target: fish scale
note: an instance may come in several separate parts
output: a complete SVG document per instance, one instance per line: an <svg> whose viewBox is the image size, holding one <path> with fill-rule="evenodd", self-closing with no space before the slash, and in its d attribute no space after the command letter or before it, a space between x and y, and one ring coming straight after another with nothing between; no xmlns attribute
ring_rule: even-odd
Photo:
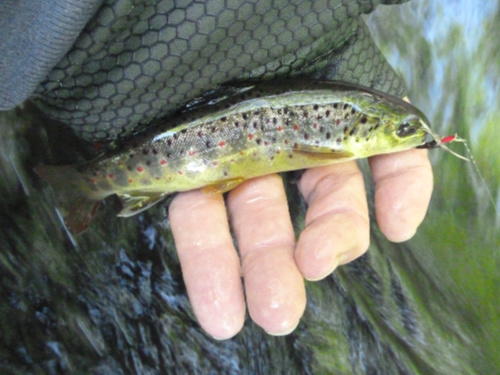
<svg viewBox="0 0 500 375"><path fill-rule="evenodd" d="M67 225L75 233L85 229L92 219L98 202L114 193L122 200L123 208L118 216L131 216L162 200L167 194L201 188L208 193L220 193L230 190L245 180L267 174L313 167L421 146L430 132L428 122L420 111L402 100L374 90L342 82L294 80L236 84L233 88L236 93L211 100L212 104L198 106L145 131L122 145L110 155L104 155L81 166L40 166L36 171L61 192L59 199L64 210Z"/></svg>

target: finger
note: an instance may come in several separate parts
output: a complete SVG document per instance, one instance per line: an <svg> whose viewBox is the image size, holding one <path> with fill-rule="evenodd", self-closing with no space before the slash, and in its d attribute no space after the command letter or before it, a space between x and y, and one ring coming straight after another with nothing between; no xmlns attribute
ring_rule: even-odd
<svg viewBox="0 0 500 375"><path fill-rule="evenodd" d="M195 314L202 328L211 335L219 339L225 339L231 337L241 330L244 322L245 306L241 278L239 259L235 250L229 230L224 202L220 194L208 195L197 190L179 194L172 200L169 210L172 231L182 269L183 276L191 303Z"/></svg>
<svg viewBox="0 0 500 375"><path fill-rule="evenodd" d="M411 150L403 152L378 156L370 158L370 164L375 184L375 199L376 217L380 229L389 240L396 242L402 242L412 237L423 220L430 201L433 184L432 168L428 158L426 150Z"/></svg>
<svg viewBox="0 0 500 375"><path fill-rule="evenodd" d="M311 280L317 280L323 278L332 272L337 265L349 262L360 256L369 248L369 219L363 177L355 162L347 162L322 167L314 168L305 171L298 183L298 187L308 204L308 209L305 220L305 227L298 240L295 257L298 266L305 278Z"/></svg>
<svg viewBox="0 0 500 375"><path fill-rule="evenodd" d="M252 319L268 333L278 335L289 333L296 327L305 308L306 299L303 279L295 263L293 255L295 240L282 180L278 175L271 175L247 181L228 194L228 207L230 218L238 243L242 265L248 309Z"/></svg>

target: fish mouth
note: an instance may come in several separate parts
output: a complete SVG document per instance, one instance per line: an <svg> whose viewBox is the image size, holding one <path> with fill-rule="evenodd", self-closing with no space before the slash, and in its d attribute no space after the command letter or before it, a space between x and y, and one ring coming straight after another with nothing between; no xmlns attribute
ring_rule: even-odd
<svg viewBox="0 0 500 375"><path fill-rule="evenodd" d="M437 140L436 139L436 135L430 132L426 132L423 137L422 140L422 144L416 147L416 148L423 149L432 149L440 146L440 141L439 136Z"/></svg>

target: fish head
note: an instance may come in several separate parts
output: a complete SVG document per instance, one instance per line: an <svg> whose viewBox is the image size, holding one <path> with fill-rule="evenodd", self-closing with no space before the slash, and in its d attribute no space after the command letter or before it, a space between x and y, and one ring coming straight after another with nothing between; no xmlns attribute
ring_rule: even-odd
<svg viewBox="0 0 500 375"><path fill-rule="evenodd" d="M425 143L430 135L428 122L424 117L413 114L409 114L405 116L396 116L385 123L385 125L383 129L386 146L393 151L399 151L417 147Z"/></svg>
<svg viewBox="0 0 500 375"><path fill-rule="evenodd" d="M430 129L429 122L423 114L413 107L410 112L407 107L402 107L398 106L398 108L385 108L381 110L378 108L371 112L365 112L356 125L359 129L356 133L358 137L347 139L350 148L355 149L355 154L364 157L407 150L418 147L425 144L431 140L434 136Z"/></svg>

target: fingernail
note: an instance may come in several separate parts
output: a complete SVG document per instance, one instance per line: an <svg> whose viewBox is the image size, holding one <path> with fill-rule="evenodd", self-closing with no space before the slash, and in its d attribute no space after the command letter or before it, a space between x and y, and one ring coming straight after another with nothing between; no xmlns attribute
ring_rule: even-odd
<svg viewBox="0 0 500 375"><path fill-rule="evenodd" d="M298 321L292 328L285 331L277 332L273 332L266 330L264 331L268 334L272 336L284 336L289 334L293 332L297 327L299 323Z"/></svg>
<svg viewBox="0 0 500 375"><path fill-rule="evenodd" d="M340 257L335 258L332 265L330 269L322 274L318 277L310 277L304 276L305 279L309 281L318 281L323 279L332 273L338 267L340 258L342 255L338 256Z"/></svg>

